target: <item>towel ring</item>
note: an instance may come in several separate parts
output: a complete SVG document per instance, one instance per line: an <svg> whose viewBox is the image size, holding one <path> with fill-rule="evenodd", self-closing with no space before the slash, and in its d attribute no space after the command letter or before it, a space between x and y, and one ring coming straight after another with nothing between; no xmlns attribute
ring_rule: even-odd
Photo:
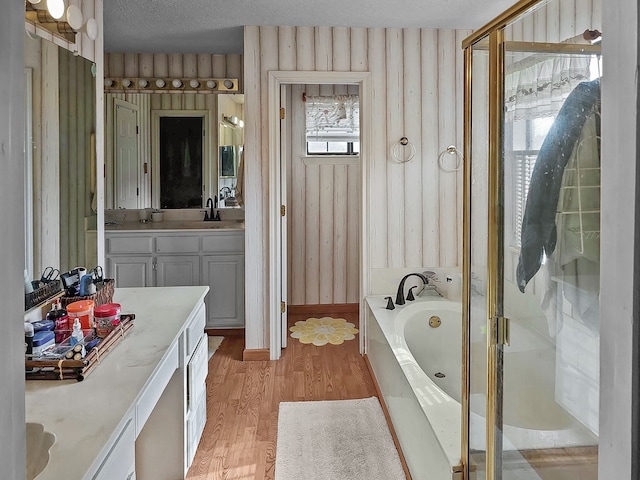
<svg viewBox="0 0 640 480"><path fill-rule="evenodd" d="M449 145L447 149L440 153L438 157L438 163L441 169L446 172L453 172L458 171L461 167L464 160L461 152L453 145ZM456 163L455 168L450 168L445 166L443 158L445 154L456 155Z"/></svg>
<svg viewBox="0 0 640 480"><path fill-rule="evenodd" d="M403 136L399 141L395 143L391 149L392 156L396 162L401 163L406 163L413 159L416 153L416 148L413 143L409 142L408 138ZM401 159L398 153L398 146L403 146L404 147L408 145L410 147L411 151L407 159Z"/></svg>

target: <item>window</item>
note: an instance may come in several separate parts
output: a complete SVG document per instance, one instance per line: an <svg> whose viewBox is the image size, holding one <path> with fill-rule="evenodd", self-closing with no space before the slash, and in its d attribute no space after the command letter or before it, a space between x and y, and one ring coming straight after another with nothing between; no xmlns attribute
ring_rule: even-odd
<svg viewBox="0 0 640 480"><path fill-rule="evenodd" d="M512 144L509 149L511 154L511 159L510 163L513 167L513 177L512 191L513 199L512 226L512 246L519 249L521 245L521 230L531 178L539 150L555 118L554 116L515 121L508 126L506 138L511 139ZM510 136L508 130L512 130Z"/></svg>
<svg viewBox="0 0 640 480"><path fill-rule="evenodd" d="M359 127L359 95L334 95L332 96L305 96L306 137L307 155L358 155L360 146Z"/></svg>

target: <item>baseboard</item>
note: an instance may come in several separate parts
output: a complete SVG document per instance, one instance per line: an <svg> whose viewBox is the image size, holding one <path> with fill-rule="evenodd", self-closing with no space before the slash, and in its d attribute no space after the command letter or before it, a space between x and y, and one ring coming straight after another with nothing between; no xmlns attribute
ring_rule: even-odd
<svg viewBox="0 0 640 480"><path fill-rule="evenodd" d="M270 353L269 349L245 349L243 352L243 361L270 361Z"/></svg>
<svg viewBox="0 0 640 480"><path fill-rule="evenodd" d="M302 305L288 305L287 308L289 314L306 314L329 313L359 313L359 303L348 303L346 304L324 304Z"/></svg>
<svg viewBox="0 0 640 480"><path fill-rule="evenodd" d="M245 337L245 328L206 328L205 331L209 336L240 336Z"/></svg>
<svg viewBox="0 0 640 480"><path fill-rule="evenodd" d="M363 355L363 356L373 382L374 386L389 428L392 438L399 455L403 470L406 476L407 480L411 480L412 478L407 465L397 436L394 428L382 393L367 355Z"/></svg>

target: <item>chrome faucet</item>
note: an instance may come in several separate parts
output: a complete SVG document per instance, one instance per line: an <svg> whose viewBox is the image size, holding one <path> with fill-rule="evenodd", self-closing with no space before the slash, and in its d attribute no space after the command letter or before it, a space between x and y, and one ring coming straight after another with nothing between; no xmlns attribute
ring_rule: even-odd
<svg viewBox="0 0 640 480"><path fill-rule="evenodd" d="M420 273L409 273L403 277L400 283L397 291L396 300L397 305L405 305L404 287L406 279L412 276L416 276L421 279L425 288L426 288L429 282L427 277ZM412 300L413 298L412 292L410 291L411 295L408 299Z"/></svg>

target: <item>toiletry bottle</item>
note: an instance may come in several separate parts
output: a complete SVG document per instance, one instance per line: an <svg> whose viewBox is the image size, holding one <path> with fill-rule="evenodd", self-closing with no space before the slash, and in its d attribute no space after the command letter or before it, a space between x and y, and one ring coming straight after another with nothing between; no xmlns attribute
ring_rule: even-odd
<svg viewBox="0 0 640 480"><path fill-rule="evenodd" d="M69 325L69 317L67 311L63 309L59 299L57 299L52 306L52 309L47 313L46 318L48 320L52 320L55 324L54 328L55 336L55 342L60 343L70 336L71 325Z"/></svg>
<svg viewBox="0 0 640 480"><path fill-rule="evenodd" d="M70 340L70 345L73 346L80 343L81 345L84 341L84 337L81 326L79 318L75 318L73 325L73 331Z"/></svg>
<svg viewBox="0 0 640 480"><path fill-rule="evenodd" d="M70 339L70 345L74 347L73 351L80 354L78 358L74 354L74 359L79 359L85 357L86 353L84 342L84 337L79 318L75 318L73 326L73 331L72 335Z"/></svg>
<svg viewBox="0 0 640 480"><path fill-rule="evenodd" d="M28 355L32 355L33 351L33 347L34 329L33 325L29 322L24 322L25 338L25 353Z"/></svg>

